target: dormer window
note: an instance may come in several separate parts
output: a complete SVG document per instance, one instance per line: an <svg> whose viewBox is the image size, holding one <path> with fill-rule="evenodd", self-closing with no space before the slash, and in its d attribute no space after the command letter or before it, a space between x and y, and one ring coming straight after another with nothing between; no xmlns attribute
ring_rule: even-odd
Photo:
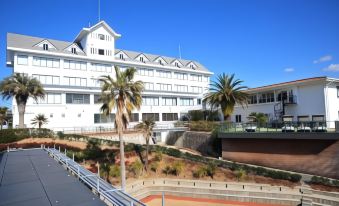
<svg viewBox="0 0 339 206"><path fill-rule="evenodd" d="M140 57L140 61L143 62L144 62L144 58L142 57Z"/></svg>
<svg viewBox="0 0 339 206"><path fill-rule="evenodd" d="M48 44L43 44L43 50L48 50Z"/></svg>
<svg viewBox="0 0 339 206"><path fill-rule="evenodd" d="M163 62L160 60L159 59L159 64L162 65L163 65Z"/></svg>
<svg viewBox="0 0 339 206"><path fill-rule="evenodd" d="M178 62L175 62L175 66L179 68L180 67Z"/></svg>
<svg viewBox="0 0 339 206"><path fill-rule="evenodd" d="M195 69L194 65L192 63L190 66L191 69Z"/></svg>
<svg viewBox="0 0 339 206"><path fill-rule="evenodd" d="M105 35L101 34L98 34L99 39L101 40L105 40Z"/></svg>
<svg viewBox="0 0 339 206"><path fill-rule="evenodd" d="M76 54L76 48L71 48L71 52L74 54Z"/></svg>
<svg viewBox="0 0 339 206"><path fill-rule="evenodd" d="M119 58L123 60L124 59L124 55L122 53L121 55L120 53Z"/></svg>

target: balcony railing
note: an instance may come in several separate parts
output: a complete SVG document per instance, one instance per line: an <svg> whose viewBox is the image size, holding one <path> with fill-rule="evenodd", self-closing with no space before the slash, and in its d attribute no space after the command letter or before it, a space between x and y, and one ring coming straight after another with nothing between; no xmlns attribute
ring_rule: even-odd
<svg viewBox="0 0 339 206"><path fill-rule="evenodd" d="M255 122L243 123L222 123L219 129L219 132L227 133L250 132L270 133L283 132L303 132L305 133L310 132L314 133L315 132L335 132L339 133L339 121L302 121L297 122L281 122L259 123Z"/></svg>

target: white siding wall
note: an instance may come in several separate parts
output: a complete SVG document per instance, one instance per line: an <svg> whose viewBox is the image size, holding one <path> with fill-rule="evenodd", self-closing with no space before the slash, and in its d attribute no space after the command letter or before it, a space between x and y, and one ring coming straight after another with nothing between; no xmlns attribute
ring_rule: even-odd
<svg viewBox="0 0 339 206"><path fill-rule="evenodd" d="M41 113L46 115L49 119L48 128L83 127L87 127L102 126L111 127L114 125L109 123L103 124L94 124L94 114L99 112L100 104L94 104L94 93L100 93L100 88L94 88L91 84L91 79L99 77L103 75L110 75L114 76L113 63L111 63L112 67L112 73L100 72L92 71L92 62L98 63L109 64L100 60L94 61L89 61L85 59L81 60L77 59L76 61L83 61L87 62L87 71L80 70L68 69L64 69L64 59L71 60L73 58L59 58L54 56L42 55L38 55L19 53L24 55L28 55L28 65L17 65L17 54L14 55L14 72L25 73L31 76L34 74L54 76L60 76L60 85L54 85L52 86L44 85L47 93L62 93L61 104L35 104L31 98L27 104L25 119L25 124L31 128L31 120L36 115ZM200 93L189 93L191 92L180 93L172 91L168 92L164 91L145 91L143 95L159 97L159 106L142 106L141 111L134 111L134 113L139 113L139 121L142 117L142 113L159 113L160 121L161 124L171 124L174 122L162 122L162 113L178 113L179 118L181 113L186 113L190 110L197 109L201 109L203 105L197 105L197 99L203 97L204 90ZM184 80L174 79L173 70L166 69L172 72L172 78L162 78L157 76L155 71L158 69L163 70L167 70L162 66L149 68L145 63L140 63L140 68L145 68L154 69L153 77L147 76L136 75L135 79L153 83L155 88L157 83L167 84L171 84L174 90L174 84L188 85L189 90L191 86L197 86L205 88L209 86L209 81L202 82L198 81ZM90 94L90 105L83 104L79 105L75 104L66 104L66 93L71 93ZM60 59L59 68L52 68L36 66L32 65L33 56L45 57L49 58ZM79 87L65 86L66 82L64 77L70 77L85 78L87 81L87 87ZM162 97L177 97L177 106L162 106ZM180 106L180 98L192 98L194 101L194 106ZM18 113L15 100L13 103L13 126L18 125ZM199 75L199 71L195 70L194 73ZM187 73L189 77L189 71L181 71ZM49 117L52 113L53 117ZM202 73L200 75L207 75Z"/></svg>

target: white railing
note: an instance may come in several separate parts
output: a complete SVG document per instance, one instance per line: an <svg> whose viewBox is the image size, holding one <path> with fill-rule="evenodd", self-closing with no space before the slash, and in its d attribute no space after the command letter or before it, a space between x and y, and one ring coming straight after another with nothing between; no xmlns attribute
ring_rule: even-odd
<svg viewBox="0 0 339 206"><path fill-rule="evenodd" d="M72 159L68 157L64 154L54 148L44 148L49 154L49 155L62 164L71 172L79 178L83 182L93 190L99 194L105 201L115 206L146 206L146 205L122 191L118 188L113 187L113 186L102 179L97 175L84 168Z"/></svg>

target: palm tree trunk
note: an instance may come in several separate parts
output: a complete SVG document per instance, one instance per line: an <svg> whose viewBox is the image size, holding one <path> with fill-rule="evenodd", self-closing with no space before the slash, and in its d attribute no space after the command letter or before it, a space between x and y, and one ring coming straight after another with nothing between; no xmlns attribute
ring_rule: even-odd
<svg viewBox="0 0 339 206"><path fill-rule="evenodd" d="M126 183L125 164L124 147L124 143L122 134L121 129L118 129L118 133L120 144L120 160L121 176L121 187L122 191L125 191Z"/></svg>
<svg viewBox="0 0 339 206"><path fill-rule="evenodd" d="M148 162L149 148L149 138L150 137L146 138L146 154L145 167L146 172L148 167Z"/></svg>
<svg viewBox="0 0 339 206"><path fill-rule="evenodd" d="M19 128L24 128L24 120L25 108L25 104L21 104L23 103L19 104L18 104L19 120Z"/></svg>
<svg viewBox="0 0 339 206"><path fill-rule="evenodd" d="M125 191L126 183L126 176L125 161L124 148L123 131L122 133L123 127L123 112L122 114L123 108L123 102L120 98L119 100L118 105L116 116L116 127L118 131L118 133L120 144L120 161L121 179L121 187L122 191Z"/></svg>

